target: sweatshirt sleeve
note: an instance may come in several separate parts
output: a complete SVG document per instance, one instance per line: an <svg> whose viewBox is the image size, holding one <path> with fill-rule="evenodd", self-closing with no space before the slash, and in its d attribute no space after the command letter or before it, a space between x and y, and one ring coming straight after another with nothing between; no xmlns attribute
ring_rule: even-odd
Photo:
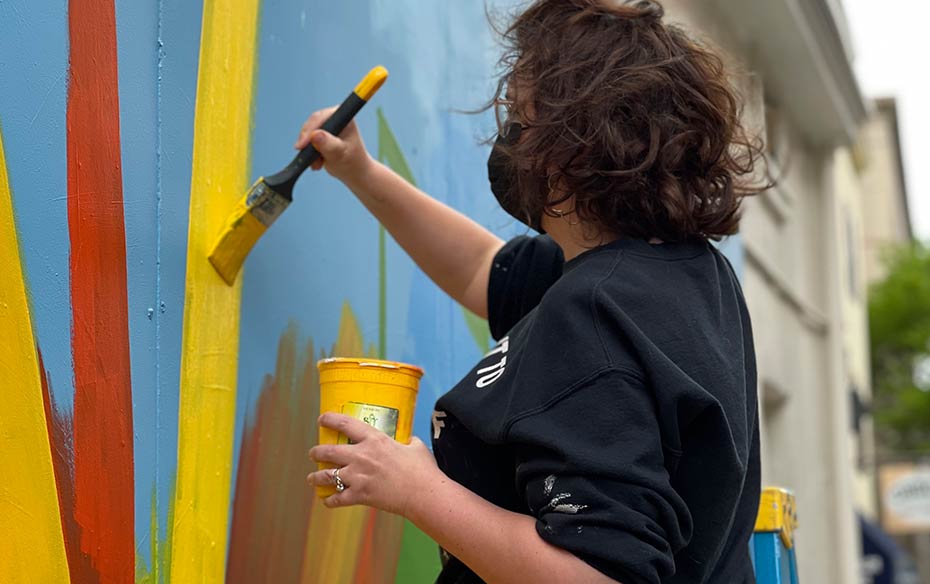
<svg viewBox="0 0 930 584"><path fill-rule="evenodd" d="M517 487L530 511L537 519L537 531L544 540L572 553L606 575L625 584L657 584L674 573L676 552L685 546L691 537L691 518L687 506L671 485L668 468L674 468L676 452L664 452L652 398L648 389L635 375L625 371L610 370L566 394L544 409L516 419L511 423L508 441L515 445L517 456Z"/></svg>
<svg viewBox="0 0 930 584"><path fill-rule="evenodd" d="M519 236L509 241L498 253L494 259L489 277L488 298L489 324L492 336L496 340L500 340L512 327L538 304L545 293L561 276L564 264L564 259L560 248L548 235L534 236Z"/></svg>

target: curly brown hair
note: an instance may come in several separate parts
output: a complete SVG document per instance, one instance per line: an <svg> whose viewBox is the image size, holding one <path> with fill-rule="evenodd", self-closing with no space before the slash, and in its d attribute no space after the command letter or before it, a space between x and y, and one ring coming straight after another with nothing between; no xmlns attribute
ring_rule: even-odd
<svg viewBox="0 0 930 584"><path fill-rule="evenodd" d="M659 2L640 0L536 0L500 32L505 46L498 96L506 90L525 129L517 144L503 148L515 177L510 197L516 197L517 206L531 218L552 213L552 208L573 196L578 219L622 236L677 241L696 238L719 240L738 231L741 199L771 186L754 172L764 157L761 139L750 138L741 121L741 102L728 77L723 61L714 49L690 37L681 27L663 23L664 9ZM550 200L553 184L560 195Z"/></svg>

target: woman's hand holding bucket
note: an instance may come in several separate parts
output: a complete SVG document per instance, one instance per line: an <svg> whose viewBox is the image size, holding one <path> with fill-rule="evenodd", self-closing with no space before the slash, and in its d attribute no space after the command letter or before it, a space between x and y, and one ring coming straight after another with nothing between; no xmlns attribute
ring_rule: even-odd
<svg viewBox="0 0 930 584"><path fill-rule="evenodd" d="M345 489L324 499L324 504L331 508L355 505L365 505L407 517L411 499L422 493L423 487L440 482L446 477L438 467L433 456L424 443L414 436L408 444L400 443L364 422L343 414L325 413L319 419L320 425L346 436L353 444L318 445L310 450L309 457L316 462L334 465L338 469L324 469L309 474L306 481L313 486L333 486L339 483L334 477L335 471Z"/></svg>

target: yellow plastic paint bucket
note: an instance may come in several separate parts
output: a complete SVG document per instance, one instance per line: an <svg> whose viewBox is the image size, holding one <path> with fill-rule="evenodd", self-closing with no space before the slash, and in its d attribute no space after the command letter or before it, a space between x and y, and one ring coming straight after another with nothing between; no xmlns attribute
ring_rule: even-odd
<svg viewBox="0 0 930 584"><path fill-rule="evenodd" d="M320 411L341 413L362 420L384 432L399 442L406 444L410 441L419 381L424 373L421 368L404 363L362 358L331 358L319 361L317 365L320 373ZM320 426L319 431L319 444L348 444L348 439L334 430ZM336 493L335 486L317 487L317 496L323 498ZM319 463L319 469L331 469L334 465Z"/></svg>

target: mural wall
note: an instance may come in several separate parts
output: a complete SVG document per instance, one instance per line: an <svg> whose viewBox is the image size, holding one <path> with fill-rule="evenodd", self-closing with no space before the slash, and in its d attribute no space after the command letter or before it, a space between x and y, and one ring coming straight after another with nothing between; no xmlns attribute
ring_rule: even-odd
<svg viewBox="0 0 930 584"><path fill-rule="evenodd" d="M521 231L496 206L486 187L484 138L495 129L492 116L456 113L479 106L490 96L496 50L481 3L362 0L349 3L315 0L1 0L0 10L0 392L0 582L431 582L439 568L435 545L403 520L364 509L328 510L319 505L304 482L319 408L316 361L323 356L375 356L415 363L424 368L415 432L429 443L431 405L489 346L487 327L437 290L343 186L323 173L305 176L296 189L295 203L254 250L236 287L225 287L206 262L206 248L251 180L284 166L301 123L315 109L340 102L370 66L385 64L392 78L358 120L372 153L423 188L507 237ZM500 0L491 9L508 9L512 2Z"/></svg>
<svg viewBox="0 0 930 584"><path fill-rule="evenodd" d="M429 444L431 406L489 347L487 326L435 288L343 186L323 173L308 175L297 185L294 204L255 247L236 286L226 287L208 264L205 255L222 222L254 177L276 171L290 160L297 130L312 110L340 102L372 65L386 65L392 77L358 120L372 154L420 186L507 238L522 231L497 207L486 182L487 148L478 143L494 131L493 116L456 113L478 107L491 96L497 49L487 25L484 3L402 0L0 0L0 447L0 582L424 582L434 581L439 557L430 540L400 519L365 509L327 510L304 484L319 409L316 361L323 356L375 356L415 363L425 369L415 423L416 433ZM488 2L491 11L512 9L515 0Z"/></svg>

